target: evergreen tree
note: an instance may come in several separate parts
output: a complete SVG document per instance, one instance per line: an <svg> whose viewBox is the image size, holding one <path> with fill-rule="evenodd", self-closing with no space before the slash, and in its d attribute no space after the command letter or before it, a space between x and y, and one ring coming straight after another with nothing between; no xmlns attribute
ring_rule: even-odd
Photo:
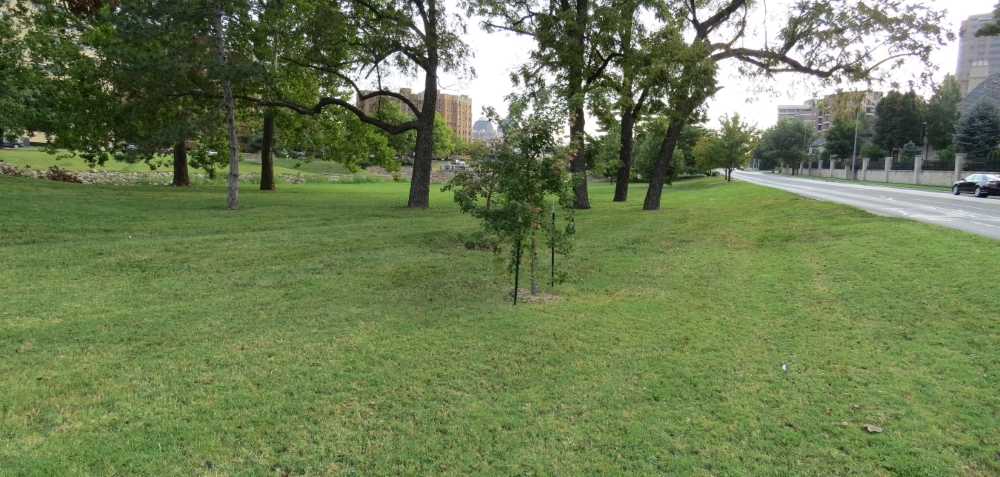
<svg viewBox="0 0 1000 477"><path fill-rule="evenodd" d="M978 159L985 158L989 153L997 148L1000 141L1000 106L994 100L987 98L982 98L957 122L954 142L958 151L966 153L970 159Z"/></svg>
<svg viewBox="0 0 1000 477"><path fill-rule="evenodd" d="M901 150L901 157L906 160L910 161L914 160L916 156L920 154L920 149L913 141L909 141L903 146Z"/></svg>

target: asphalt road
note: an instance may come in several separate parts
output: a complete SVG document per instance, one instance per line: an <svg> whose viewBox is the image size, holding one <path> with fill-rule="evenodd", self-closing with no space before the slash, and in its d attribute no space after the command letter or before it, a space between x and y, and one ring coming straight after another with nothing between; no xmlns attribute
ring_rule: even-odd
<svg viewBox="0 0 1000 477"><path fill-rule="evenodd" d="M849 205L881 215L906 218L940 225L1000 239L1000 197L977 198L968 193L958 196L945 192L899 188L841 182L832 182L781 175L734 171L732 178L760 185L780 189L811 198Z"/></svg>

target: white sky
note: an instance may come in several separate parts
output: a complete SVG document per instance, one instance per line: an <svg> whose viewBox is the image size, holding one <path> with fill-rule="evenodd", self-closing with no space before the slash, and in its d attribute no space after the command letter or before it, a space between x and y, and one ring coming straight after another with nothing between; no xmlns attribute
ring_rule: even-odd
<svg viewBox="0 0 1000 477"><path fill-rule="evenodd" d="M460 79L443 74L440 83L443 92L468 95L473 99L473 119L479 118L483 106L492 106L504 112L507 107L503 98L513 90L508 74L525 60L534 43L528 38L502 33L487 34L470 20L466 41L476 54L470 63L477 73L474 79ZM780 94L758 96L752 92L754 85L738 76L733 65L723 64L720 70L720 84L724 87L708 104L709 124L714 126L721 115L735 113L764 129L777 121L777 105L782 104L800 104L813 97L833 92L803 83L802 76L789 74L775 80L773 90ZM924 4L935 9L947 10L947 23L957 35L960 23L971 15L991 12L996 0L924 0ZM946 73L955 74L959 46L957 39L934 52L931 61L939 67L934 80L939 82ZM399 82L407 83L416 91L423 91L422 78ZM587 130L595 130L594 120L589 120Z"/></svg>

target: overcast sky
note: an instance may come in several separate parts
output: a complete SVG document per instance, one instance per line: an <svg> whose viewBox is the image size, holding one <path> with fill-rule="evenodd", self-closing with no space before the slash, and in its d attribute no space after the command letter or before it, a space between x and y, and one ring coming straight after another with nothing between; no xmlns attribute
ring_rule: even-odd
<svg viewBox="0 0 1000 477"><path fill-rule="evenodd" d="M508 73L525 61L533 43L529 38L500 33L486 34L475 23L470 21L467 42L476 53L470 64L477 71L474 79L460 79L445 75L440 80L443 92L468 95L473 99L473 119L480 117L483 106L492 106L504 112L506 108L504 97L512 91ZM780 104L800 104L814 96L832 92L804 82L791 75L775 80L773 89L781 93L760 95L750 92L755 86L736 75L733 65L722 64L719 78L723 88L709 103L709 124L713 126L721 115L736 113L763 128L773 125L777 118L776 108ZM960 22L971 15L991 12L996 0L925 0L925 5L947 10L947 23L957 35ZM934 78L938 81L946 74L954 74L957 63L958 48L957 39L933 53L932 62L940 67ZM416 91L423 91L422 79L409 81L399 79L400 86L408 84ZM588 130L593 131L593 121L589 121Z"/></svg>

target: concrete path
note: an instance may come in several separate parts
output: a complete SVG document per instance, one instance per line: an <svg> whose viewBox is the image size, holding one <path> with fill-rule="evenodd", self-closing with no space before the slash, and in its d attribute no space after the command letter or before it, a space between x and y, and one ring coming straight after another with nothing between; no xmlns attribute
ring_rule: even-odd
<svg viewBox="0 0 1000 477"><path fill-rule="evenodd" d="M881 215L906 218L945 226L995 238L1000 238L1000 197L977 198L968 193L958 196L945 192L898 188L843 182L831 182L791 176L735 171L732 178L755 184L784 190L811 198L849 205Z"/></svg>

